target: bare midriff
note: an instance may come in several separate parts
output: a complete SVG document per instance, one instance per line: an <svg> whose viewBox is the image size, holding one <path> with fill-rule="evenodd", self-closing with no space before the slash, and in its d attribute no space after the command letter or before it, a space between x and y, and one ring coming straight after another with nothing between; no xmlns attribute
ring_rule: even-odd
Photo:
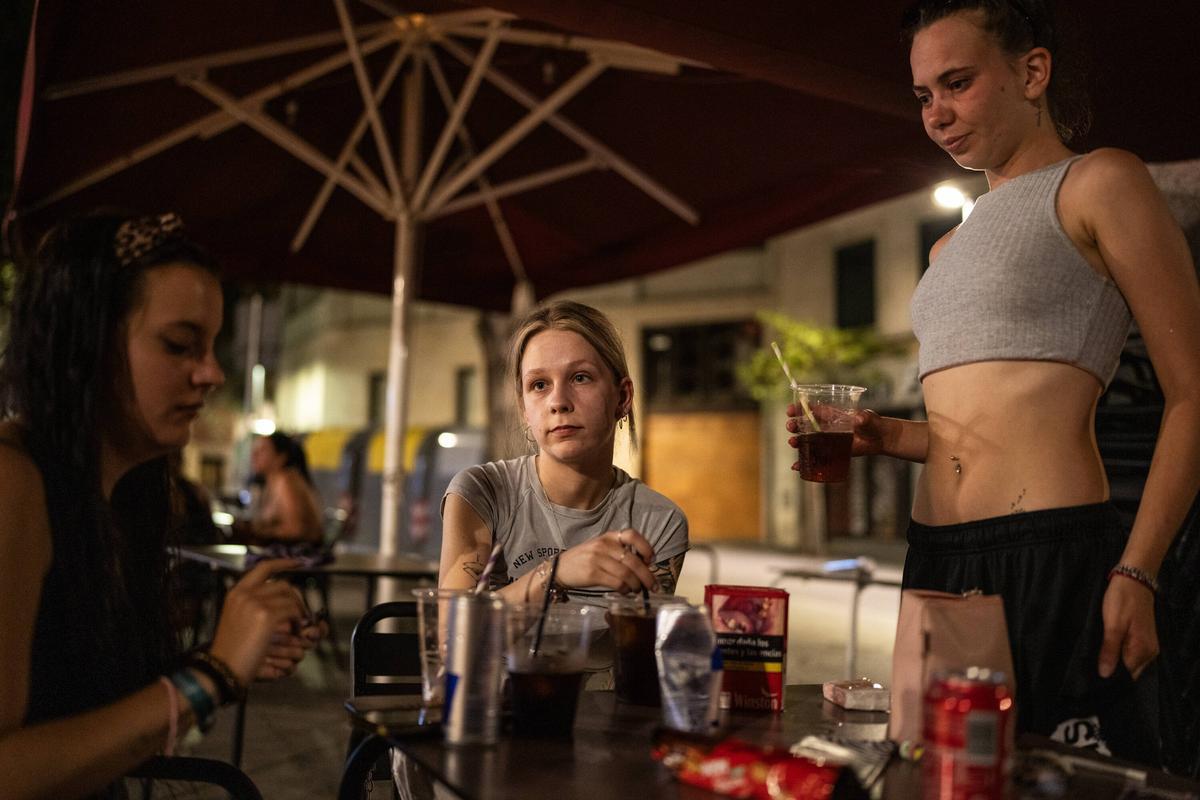
<svg viewBox="0 0 1200 800"><path fill-rule="evenodd" d="M947 368L924 377L923 388L928 420L928 452L914 502L913 519L926 525L946 525L1024 512L1097 503L1108 499L1109 489L1094 435L1094 414L1101 387L1095 376L1069 364L1043 361L988 361Z"/></svg>

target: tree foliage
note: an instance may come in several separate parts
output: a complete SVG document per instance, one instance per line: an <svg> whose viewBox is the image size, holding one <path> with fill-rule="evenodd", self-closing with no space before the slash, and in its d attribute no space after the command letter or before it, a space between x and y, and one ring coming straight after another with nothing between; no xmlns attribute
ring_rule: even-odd
<svg viewBox="0 0 1200 800"><path fill-rule="evenodd" d="M826 383L855 384L877 389L886 381L884 373L872 364L877 357L902 352L903 346L888 341L871 328L848 329L816 326L782 313L761 310L756 317L774 331L773 335L795 380L801 383ZM787 396L788 384L769 344L754 353L752 357L737 366L738 378L755 399L762 400L777 400Z"/></svg>

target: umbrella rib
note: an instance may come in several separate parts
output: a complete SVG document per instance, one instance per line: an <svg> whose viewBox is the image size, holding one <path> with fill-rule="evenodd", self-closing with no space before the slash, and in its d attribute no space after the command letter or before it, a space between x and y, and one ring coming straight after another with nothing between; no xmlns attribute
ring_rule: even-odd
<svg viewBox="0 0 1200 800"><path fill-rule="evenodd" d="M612 67L649 71L664 74L677 74L680 66L686 66L704 69L713 69L708 63L686 58L674 56L652 49L621 41L539 31L510 27L501 32L501 39L507 43L537 47L550 47L555 49L575 51L600 56ZM453 31L454 35L476 38L486 37L486 30L475 26L462 26Z"/></svg>
<svg viewBox="0 0 1200 800"><path fill-rule="evenodd" d="M383 167L392 202L401 213L405 209L406 203L395 166L387 136L378 113L378 109L354 31L353 23L346 8L345 0L333 0L341 26L358 88L369 120L373 136Z"/></svg>
<svg viewBox="0 0 1200 800"><path fill-rule="evenodd" d="M331 176L327 176L290 245L292 253L299 252L326 206L336 182ZM400 68L413 49L414 39L406 38L389 63L374 93L375 103L381 102L389 90ZM334 170L340 174L351 159L359 142L364 134L368 124L367 112L364 110L334 163Z"/></svg>
<svg viewBox="0 0 1200 800"><path fill-rule="evenodd" d="M607 146L561 115L555 114L546 119L548 124L589 152L655 200L691 225L699 225L699 213L679 197ZM487 80L520 104L530 108L538 103L537 99L515 82L496 69L491 67L486 75ZM462 63L469 64L472 58L468 50L449 40L444 40L440 44Z"/></svg>
<svg viewBox="0 0 1200 800"><path fill-rule="evenodd" d="M177 128L114 159L52 192L39 201L25 208L25 212L36 211L136 165L195 136L206 138L218 135L238 124L237 118L223 110L218 110ZM296 87L316 79L345 65L349 57L344 51L319 61L244 97L239 101L241 105L254 107L273 99ZM396 34L389 32L365 43L362 51L373 52L396 40Z"/></svg>
<svg viewBox="0 0 1200 800"><path fill-rule="evenodd" d="M528 278L523 261L509 227L497 200L497 196L486 175L482 173L476 178L476 183L479 188L478 196L485 205L507 261L518 283L527 282ZM430 52L426 59L431 77L446 109L450 109L453 103L453 98L447 81L435 54ZM475 150L471 137L465 126L459 125L455 131L468 157L474 157Z"/></svg>
<svg viewBox="0 0 1200 800"><path fill-rule="evenodd" d="M332 46L344 41L344 33L339 29L259 45L214 53L208 55L52 85L44 89L43 98L53 100L157 80L170 79L181 73L196 73L205 70ZM469 9L462 11L448 12L423 16L423 23L432 29L445 30L497 19L504 20L512 19L513 15L488 9ZM388 40L396 39L397 28L403 29L395 19L362 25L355 30L362 39L383 32Z"/></svg>
<svg viewBox="0 0 1200 800"><path fill-rule="evenodd" d="M390 195L388 190L371 169L357 153L352 153L348 160L350 166L363 182L367 186L380 197L390 199Z"/></svg>
<svg viewBox="0 0 1200 800"><path fill-rule="evenodd" d="M532 108L529 113L438 189L429 202L427 209L434 212L472 180L524 138L532 129L552 115L564 104L584 88L605 69L605 64L597 60L593 60L583 67L548 97Z"/></svg>
<svg viewBox="0 0 1200 800"><path fill-rule="evenodd" d="M605 166L590 153L581 159L554 167L513 180L474 194L461 196L446 203L434 214L423 217L428 220L442 217L477 206L491 199L496 199L531 190L552 183L568 179L584 173Z"/></svg>
<svg viewBox="0 0 1200 800"><path fill-rule="evenodd" d="M482 80L483 74L489 65L499 41L500 24L497 20L488 25L489 34L478 54L456 102L448 106L449 116L436 145L427 163L416 191L413 196L412 207L419 211L427 198L437 172L441 167L454 137L460 126ZM444 102L449 98L443 98Z"/></svg>
<svg viewBox="0 0 1200 800"><path fill-rule="evenodd" d="M331 46L343 40L342 31L328 31L321 33L211 54L204 56L159 64L139 69L123 71L50 86L44 90L43 97L49 101L158 80L175 78L179 74L192 73ZM362 26L354 32L363 38L388 31L388 39L394 38L393 25L389 20Z"/></svg>
<svg viewBox="0 0 1200 800"><path fill-rule="evenodd" d="M386 198L379 197L356 179L335 169L333 164L313 146L265 114L245 108L233 97L202 78L190 78L183 81L199 93L303 162L325 175L334 177L338 184L386 218L394 218L394 212Z"/></svg>

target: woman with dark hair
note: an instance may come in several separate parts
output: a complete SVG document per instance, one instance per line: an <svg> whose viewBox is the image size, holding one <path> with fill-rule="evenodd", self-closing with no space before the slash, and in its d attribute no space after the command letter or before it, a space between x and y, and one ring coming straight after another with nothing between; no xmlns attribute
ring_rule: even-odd
<svg viewBox="0 0 1200 800"><path fill-rule="evenodd" d="M255 479L262 482L262 494L253 521L237 525L234 533L256 543L322 543L323 532L321 507L308 469L306 456L300 444L292 437L278 431L254 440L251 453L251 464Z"/></svg>
<svg viewBox="0 0 1200 800"><path fill-rule="evenodd" d="M122 796L119 777L156 752L171 753L179 736L194 724L207 731L216 707L237 700L250 680L289 674L317 634L294 587L270 577L293 564L282 560L259 565L229 592L212 645L183 655L172 622L168 537L175 528L168 456L184 446L208 393L225 380L212 349L222 318L221 291L212 259L183 235L182 224L174 215L139 218L97 215L62 224L49 233L18 284L3 362L4 421L0 422L0 568L6 599L0 606L0 768L6 798Z"/></svg>
<svg viewBox="0 0 1200 800"><path fill-rule="evenodd" d="M979 198L968 219L932 247L930 265L911 302L928 423L905 421L859 412L854 441L855 454L884 454L924 463L915 497L903 585L958 593L976 588L1003 596L1016 673L1018 728L1151 763L1158 760L1156 677L1150 666L1158 651L1154 614L1156 571L1200 484L1200 292L1184 237L1141 161L1128 152L1103 148L1079 156L1066 143L1085 105L1069 101L1059 74L1053 20L1040 0L927 0L906 14L913 88L927 135L965 169L984 171L991 190ZM1125 530L1113 505L1092 427L1097 400L1113 375L1132 319L1136 319L1164 388L1165 414L1148 482L1132 532Z"/></svg>

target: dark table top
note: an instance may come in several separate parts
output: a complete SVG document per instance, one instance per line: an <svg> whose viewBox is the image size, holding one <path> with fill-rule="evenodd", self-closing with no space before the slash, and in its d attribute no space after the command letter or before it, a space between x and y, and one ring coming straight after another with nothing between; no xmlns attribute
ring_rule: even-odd
<svg viewBox="0 0 1200 800"><path fill-rule="evenodd" d="M384 555L376 553L346 552L336 554L333 562L309 567L300 567L290 571L296 574L329 575L341 575L361 577L383 577L407 579L436 579L438 570L437 562L401 555ZM207 565L215 569L234 574L244 573L247 554L257 549L236 543L213 545L180 547L180 555L183 559Z"/></svg>
<svg viewBox="0 0 1200 800"><path fill-rule="evenodd" d="M497 746L446 746L436 719L423 721L419 698L376 696L347 701L353 724L384 737L465 800L540 800L663 798L667 800L701 800L715 795L678 783L667 769L650 757L652 735L660 723L660 709L620 704L611 692L582 692L572 741L522 739L503 734ZM760 745L788 747L808 735L880 740L886 738L887 713L848 711L823 700L819 686L787 686L784 714L733 712L721 733ZM894 758L884 775L883 799L896 800L921 797L920 765ZM1092 773L1077 768L1066 797L1100 800L1119 797L1123 782L1117 774ZM1150 786L1197 791L1196 785L1153 772L1148 775ZM1078 753L1045 740L1022 737L1020 747L1055 749Z"/></svg>

